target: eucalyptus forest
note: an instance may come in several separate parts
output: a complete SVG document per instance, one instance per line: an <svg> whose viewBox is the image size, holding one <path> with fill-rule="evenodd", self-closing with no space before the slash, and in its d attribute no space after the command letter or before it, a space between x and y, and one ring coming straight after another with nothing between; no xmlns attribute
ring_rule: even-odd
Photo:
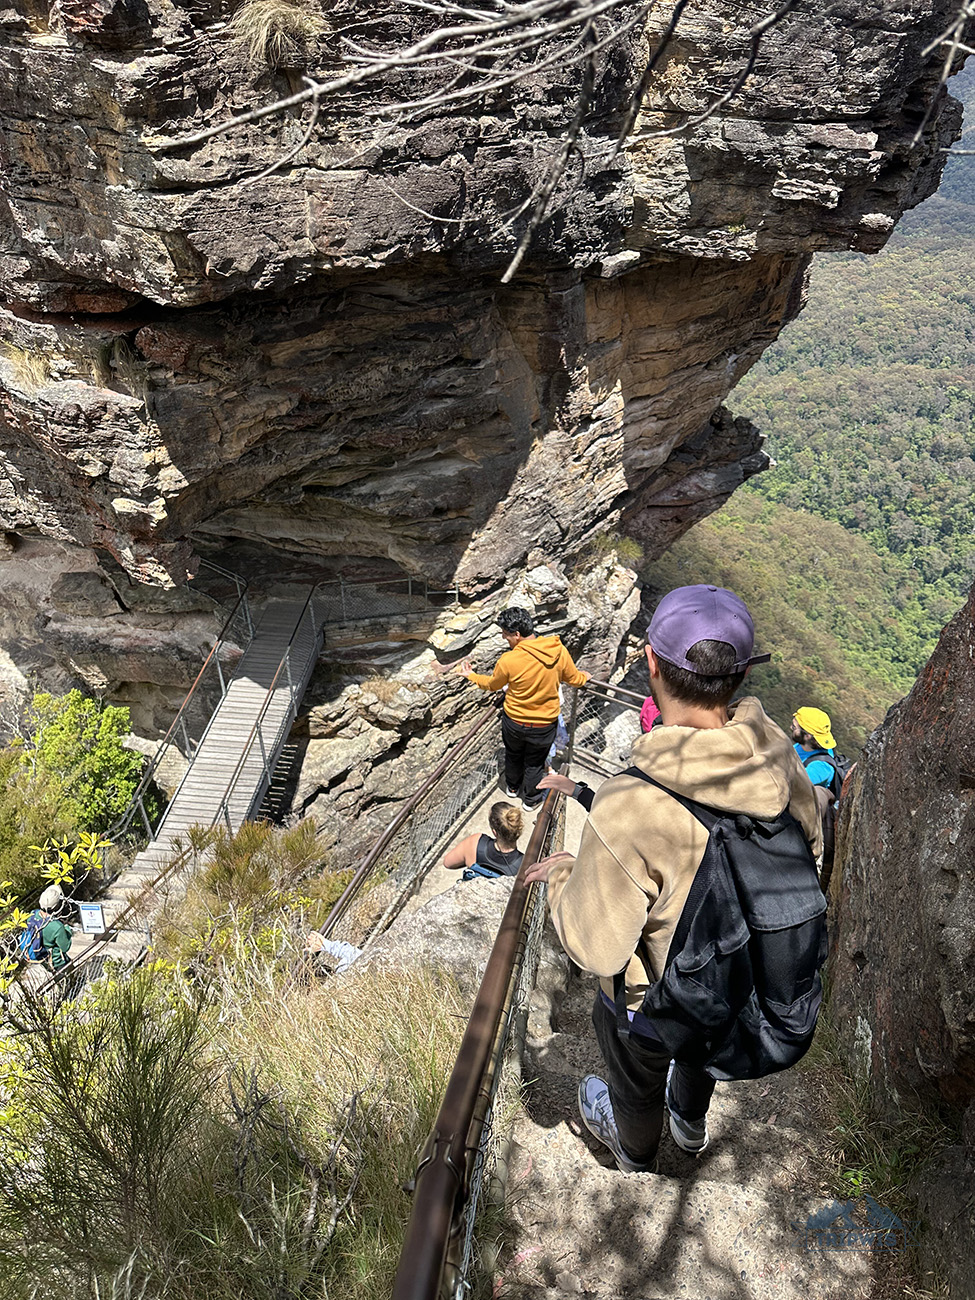
<svg viewBox="0 0 975 1300"><path fill-rule="evenodd" d="M772 665L755 671L753 686L778 721L787 723L798 703L812 703L835 715L840 744L856 750L890 705L909 690L944 625L961 605L975 569L975 157L950 158L939 193L904 218L882 254L844 253L818 257L813 264L808 306L737 388L729 403L765 431L775 467L738 490L723 510L699 525L646 574L651 582L664 589L675 581L719 580L737 589L758 613L759 629L774 652ZM975 75L971 69L953 79L951 90L966 105L965 132L957 148L970 147L975 136Z"/></svg>

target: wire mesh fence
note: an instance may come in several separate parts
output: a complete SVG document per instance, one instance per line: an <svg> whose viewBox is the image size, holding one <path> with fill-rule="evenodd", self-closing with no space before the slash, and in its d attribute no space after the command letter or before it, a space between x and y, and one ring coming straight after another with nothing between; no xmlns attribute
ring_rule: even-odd
<svg viewBox="0 0 975 1300"><path fill-rule="evenodd" d="M516 1059L520 1055L530 998L535 984L541 952L546 907L544 889L537 888L525 930L523 952L506 1014L503 1018L488 1077L485 1082L485 1112L459 1231L461 1242L459 1263L450 1291L451 1300L467 1300L476 1293L475 1276L479 1268L478 1232L481 1221L485 1183L495 1171L497 1146L494 1124L497 1095L503 1079L509 1070L520 1076L520 1065ZM555 853L564 847L565 817L565 798L560 798L551 822L543 854Z"/></svg>
<svg viewBox="0 0 975 1300"><path fill-rule="evenodd" d="M625 688L610 683L591 681L581 688L565 688L566 697L563 704L563 713L569 735L569 742L566 754L569 764L579 764L607 776L616 774L629 766L632 746L641 733L640 713L644 698Z"/></svg>
<svg viewBox="0 0 975 1300"><path fill-rule="evenodd" d="M391 839L384 854L383 869L391 898L378 918L370 921L363 947L382 933L410 897L429 867L450 844L472 808L480 803L499 777L499 729L489 725L479 734L426 799L418 813L409 819ZM362 908L349 921L354 926L363 924Z"/></svg>

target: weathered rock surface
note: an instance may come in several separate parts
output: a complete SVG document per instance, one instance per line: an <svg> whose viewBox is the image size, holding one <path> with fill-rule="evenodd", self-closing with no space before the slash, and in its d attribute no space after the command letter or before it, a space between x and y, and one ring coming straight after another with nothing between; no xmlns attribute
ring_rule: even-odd
<svg viewBox="0 0 975 1300"><path fill-rule="evenodd" d="M326 99L308 142L281 170L259 177L302 137L303 108L175 149L177 138L298 88L300 68L335 69L340 28L354 33L373 13L344 0L274 70L245 60L225 19L243 6L218 0L66 0L50 13L35 0L18 0L0 14L0 97L4 178L0 404L0 515L7 527L107 551L140 580L183 581L196 539L244 537L333 558L384 557L412 573L481 589L524 563L532 544L562 556L621 518L656 551L764 463L755 432L713 414L732 386L800 305L807 256L819 247L879 248L902 210L932 191L958 114L937 86L938 58L920 56L950 7L905 0L794 13L765 37L751 80L720 111L675 136L652 136L700 113L740 77L749 51L748 21L718 0L693 6L652 79L636 134L616 153L621 116L666 14L623 35L599 63L592 106L572 165L514 283L498 283L526 219L504 226L500 213L524 200L573 114L582 74L566 58L472 110L441 108L416 124L371 126L368 112L404 93L399 78ZM407 12L383 6L369 39L403 41ZM933 110L917 146L912 135L934 99Z"/></svg>
<svg viewBox="0 0 975 1300"><path fill-rule="evenodd" d="M965 606L943 632L939 645L909 696L895 707L870 739L857 769L837 853L843 869L833 877L832 989L834 1009L849 1057L893 1114L918 1106L942 1109L958 1126L962 1141L925 1174L919 1191L937 1233L931 1251L953 1280L952 1296L975 1296L975 1204L971 1177L975 1164L975 991L971 976L975 954L975 775L970 742L975 730L975 588Z"/></svg>
<svg viewBox="0 0 975 1300"><path fill-rule="evenodd" d="M394 76L322 98L315 122L308 104L200 140L200 129L299 90L306 70L325 78L341 68L342 34L401 45L429 20L413 7L305 3L306 35L253 62L233 36L248 0L10 0L0 14L0 527L27 540L1 547L0 630L5 681L84 685L137 706L137 729L158 728L192 679L220 615L178 605L157 609L142 591L184 583L203 552L252 577L254 600L334 573L418 577L464 596L407 625L346 626L328 639L327 664L313 688L300 807L330 801L348 817L402 794L438 747L469 724L476 696L446 669L468 652L484 667L495 657L491 618L502 600L527 600L593 670L609 670L635 609L630 571L589 551L609 530L633 533L651 559L767 462L757 429L723 409L726 394L802 304L809 255L824 248L879 249L900 213L933 190L959 111L938 83L942 56L922 53L953 11L950 0L868 0L867 5L798 8L763 37L750 79L708 116L747 68L754 15L717 0L691 4L649 81L635 132L617 149L627 106L670 13L627 28L637 11L622 2L604 17L622 32L597 58L592 101L564 178L516 276L500 281L529 217L505 218L529 197L574 116L584 73L566 45L505 94L436 107L415 120L382 120L385 108L421 88L417 77ZM444 68L424 74L424 91L455 75ZM369 686L395 675L393 692Z"/></svg>

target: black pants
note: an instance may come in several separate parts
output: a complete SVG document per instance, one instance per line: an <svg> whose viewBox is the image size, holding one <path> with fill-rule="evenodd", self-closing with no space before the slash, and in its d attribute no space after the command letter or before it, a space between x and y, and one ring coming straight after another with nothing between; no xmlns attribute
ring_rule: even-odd
<svg viewBox="0 0 975 1300"><path fill-rule="evenodd" d="M544 796L537 788L538 781L544 776L546 759L557 732L557 719L544 726L531 726L514 721L506 714L502 714L502 736L505 753L505 773L508 789L520 791L524 800L531 802Z"/></svg>
<svg viewBox="0 0 975 1300"><path fill-rule="evenodd" d="M592 1018L596 1036L606 1067L605 1074L620 1140L625 1151L636 1163L650 1164L656 1154L662 1132L666 1080L671 1058L666 1050L655 1046L652 1040L634 1033L627 1038L620 1038L615 1014L597 992ZM682 1118L692 1122L702 1120L708 1109L716 1081L703 1070L676 1064L672 1083L672 1094L675 1107Z"/></svg>

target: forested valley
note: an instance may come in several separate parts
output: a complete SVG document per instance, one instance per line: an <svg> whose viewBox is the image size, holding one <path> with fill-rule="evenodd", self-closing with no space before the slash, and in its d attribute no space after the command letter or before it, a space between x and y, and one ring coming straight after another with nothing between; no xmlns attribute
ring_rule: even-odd
<svg viewBox="0 0 975 1300"><path fill-rule="evenodd" d="M761 647L773 651L773 664L756 670L749 685L783 726L799 704L813 704L830 712L840 747L854 752L892 704L908 691L944 625L960 606L975 571L975 157L950 158L939 193L904 218L883 252L874 256L846 253L816 257L807 307L733 393L728 405L764 430L775 467L738 490L722 510L695 528L644 575L656 589L678 582L716 581L738 590L754 610ZM956 148L975 148L975 67L952 80L949 90L965 104L965 133Z"/></svg>

